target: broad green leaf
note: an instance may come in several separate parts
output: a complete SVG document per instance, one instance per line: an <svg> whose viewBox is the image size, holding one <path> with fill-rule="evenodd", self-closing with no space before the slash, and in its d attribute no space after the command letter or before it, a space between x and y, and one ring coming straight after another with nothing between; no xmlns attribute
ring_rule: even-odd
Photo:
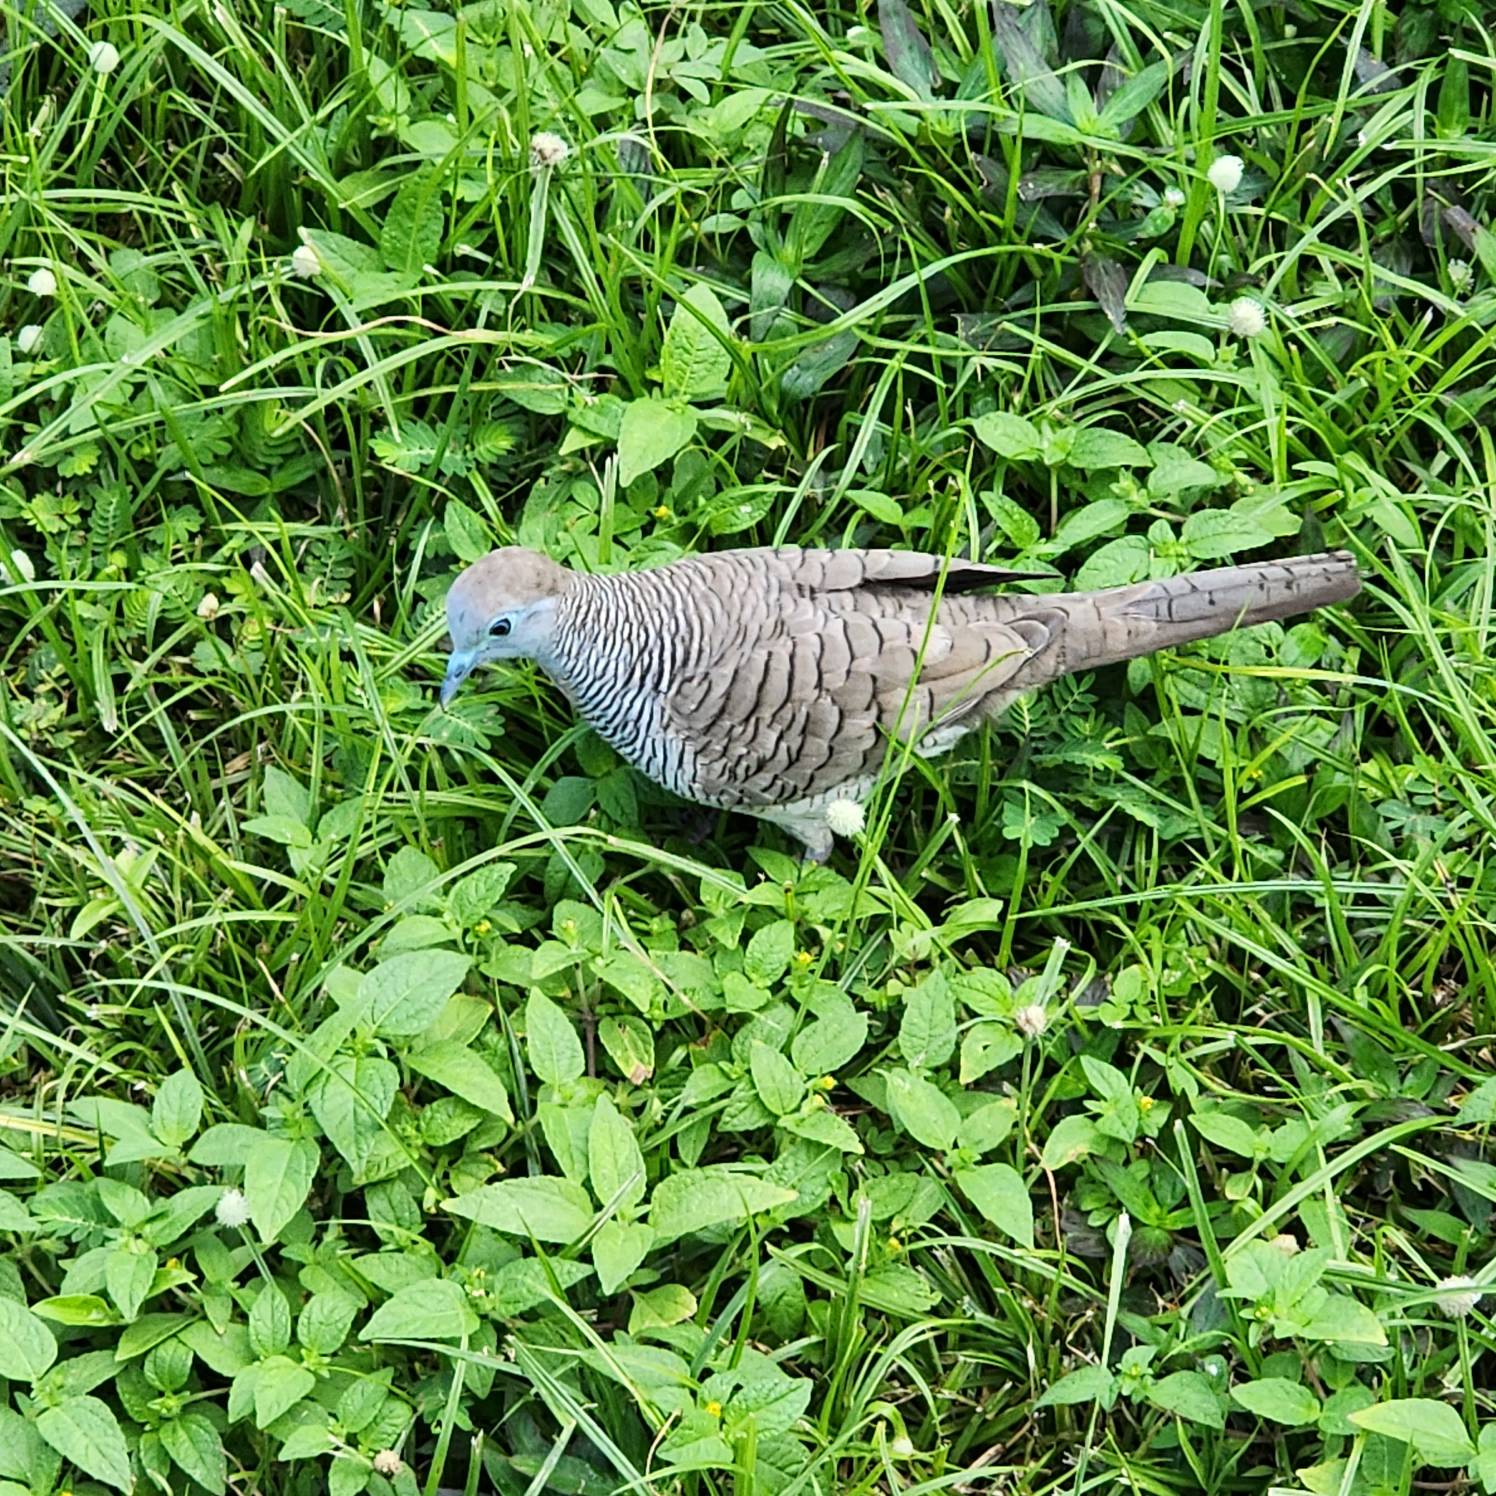
<svg viewBox="0 0 1496 1496"><path fill-rule="evenodd" d="M663 344L661 359L661 375L665 396L697 401L717 398L725 391L732 364L730 349L731 333L728 317L717 296L707 284L698 281L685 292L672 315Z"/></svg>
<svg viewBox="0 0 1496 1496"><path fill-rule="evenodd" d="M220 1436L211 1421L201 1413L186 1411L163 1422L158 1430L163 1446L172 1460L186 1475L217 1496L224 1496L227 1483L227 1461Z"/></svg>
<svg viewBox="0 0 1496 1496"><path fill-rule="evenodd" d="M1230 1394L1232 1400L1257 1417L1288 1426L1299 1426L1314 1422L1320 1415L1320 1401L1313 1392L1299 1383L1280 1377L1268 1377L1240 1384L1232 1388Z"/></svg>
<svg viewBox="0 0 1496 1496"><path fill-rule="evenodd" d="M357 999L363 1010L363 1018L382 1034L404 1038L418 1034L438 1017L446 1003L462 984L471 963L470 957L446 950L429 949L399 953L381 962L360 979Z"/></svg>
<svg viewBox="0 0 1496 1496"><path fill-rule="evenodd" d="M1022 1052L1022 1041L1010 1026L1003 1023L989 1021L976 1023L962 1035L959 1079L963 1086L972 1084L993 1070L1015 1058Z"/></svg>
<svg viewBox="0 0 1496 1496"><path fill-rule="evenodd" d="M653 1075L655 1055L652 1034L642 1020L630 1016L606 1017L598 1025L598 1036L604 1049L622 1077L634 1086L643 1085Z"/></svg>
<svg viewBox="0 0 1496 1496"><path fill-rule="evenodd" d="M144 1301L152 1288L159 1258L153 1250L137 1251L130 1246L120 1246L110 1251L105 1268L105 1280L110 1299L114 1302L122 1320L127 1323L136 1318Z"/></svg>
<svg viewBox="0 0 1496 1496"><path fill-rule="evenodd" d="M469 1103L508 1122L515 1120L503 1081L483 1057L463 1044L449 1039L422 1046L406 1055L406 1062L411 1069Z"/></svg>
<svg viewBox="0 0 1496 1496"><path fill-rule="evenodd" d="M284 1353L290 1345L292 1332L292 1318L289 1304L280 1288L272 1282L264 1285L256 1297L248 1315L248 1330L251 1349L258 1358L264 1359Z"/></svg>
<svg viewBox="0 0 1496 1496"><path fill-rule="evenodd" d="M1071 1115L1061 1119L1052 1130L1045 1142L1041 1156L1041 1166L1048 1170L1060 1168L1102 1148L1104 1141L1095 1124L1089 1116Z"/></svg>
<svg viewBox="0 0 1496 1496"><path fill-rule="evenodd" d="M459 1339L476 1331L480 1322L462 1286L450 1278L430 1278L401 1289L375 1311L359 1333L359 1340L424 1339Z"/></svg>
<svg viewBox="0 0 1496 1496"><path fill-rule="evenodd" d="M491 539L480 516L460 500L449 498L443 511L443 528L448 542L460 562L469 565L481 558L491 548ZM448 892L449 907L456 911L458 883ZM468 925L479 916L472 915L465 919L458 914L459 921ZM482 869L468 877L482 876L487 870ZM320 834L326 839L326 830L319 826Z"/></svg>
<svg viewBox="0 0 1496 1496"><path fill-rule="evenodd" d="M37 1430L50 1446L79 1469L105 1484L126 1492L132 1488L133 1480L128 1449L115 1415L105 1403L89 1394L68 1398L56 1406L46 1408L36 1417Z"/></svg>
<svg viewBox="0 0 1496 1496"><path fill-rule="evenodd" d="M488 1281L489 1297L493 1312L503 1318L513 1318L551 1300L558 1292L563 1296L570 1287L588 1277L592 1271L583 1263L556 1257L543 1261L533 1256L506 1263L490 1274Z"/></svg>
<svg viewBox="0 0 1496 1496"><path fill-rule="evenodd" d="M1124 501L1119 499L1098 499L1073 510L1064 517L1048 545L1049 549L1057 553L1082 545L1124 525L1130 516L1130 509Z"/></svg>
<svg viewBox="0 0 1496 1496"><path fill-rule="evenodd" d="M250 1155L245 1165L244 1192L248 1200L251 1218L263 1245L274 1241L303 1205L310 1191L321 1158L316 1144L306 1139L295 1141L267 1135Z"/></svg>
<svg viewBox="0 0 1496 1496"><path fill-rule="evenodd" d="M1025 1247L1034 1246L1032 1201L1022 1176L1009 1165L994 1163L956 1171L955 1181L965 1195L989 1222Z"/></svg>
<svg viewBox="0 0 1496 1496"><path fill-rule="evenodd" d="M691 440L697 430L698 418L697 413L688 407L652 397L645 397L629 402L624 412L618 440L619 482L626 489L639 478L669 460Z"/></svg>
<svg viewBox="0 0 1496 1496"><path fill-rule="evenodd" d="M180 1069L161 1082L152 1106L152 1130L157 1138L171 1147L180 1147L196 1132L201 1120L203 1105L202 1089L194 1074L188 1069Z"/></svg>
<svg viewBox="0 0 1496 1496"><path fill-rule="evenodd" d="M1202 510L1190 515L1183 526L1181 540L1192 558L1199 560L1218 560L1268 543L1274 537L1249 517L1232 511Z"/></svg>
<svg viewBox="0 0 1496 1496"><path fill-rule="evenodd" d="M419 272L440 254L444 223L443 178L439 172L427 168L407 177L386 210L380 236L380 255L387 269L398 272Z"/></svg>
<svg viewBox="0 0 1496 1496"><path fill-rule="evenodd" d="M1257 1131L1244 1120L1223 1112L1195 1112L1189 1119L1192 1126L1209 1142L1241 1157L1251 1159L1257 1155Z"/></svg>
<svg viewBox="0 0 1496 1496"><path fill-rule="evenodd" d="M802 1075L834 1075L858 1055L866 1041L868 1026L867 1016L847 1002L822 1014L798 1033L792 1041L790 1050L792 1061Z"/></svg>
<svg viewBox="0 0 1496 1496"><path fill-rule="evenodd" d="M905 0L878 0L878 24L890 69L896 78L922 99L929 100L938 77L930 46Z"/></svg>
<svg viewBox="0 0 1496 1496"><path fill-rule="evenodd" d="M1035 1403L1036 1408L1096 1403L1108 1410L1115 1400L1118 1378L1104 1366L1091 1365L1066 1373L1044 1391Z"/></svg>
<svg viewBox="0 0 1496 1496"><path fill-rule="evenodd" d="M899 1031L899 1050L908 1065L915 1070L929 1070L943 1065L955 1050L957 1035L954 1003L944 976L937 970L907 994Z"/></svg>
<svg viewBox="0 0 1496 1496"><path fill-rule="evenodd" d="M794 927L789 920L778 920L764 926L755 932L749 941L744 954L744 971L752 981L763 987L770 987L781 979L788 968L794 953Z"/></svg>
<svg viewBox="0 0 1496 1496"><path fill-rule="evenodd" d="M503 1233L566 1245L579 1239L591 1226L595 1211L585 1190L570 1180L546 1176L500 1180L443 1202L444 1209Z"/></svg>
<svg viewBox="0 0 1496 1496"><path fill-rule="evenodd" d="M974 432L981 442L1002 457L1009 460L1031 460L1039 457L1043 449L1043 443L1037 428L1025 418L1009 412L992 412L977 418L973 425Z"/></svg>
<svg viewBox="0 0 1496 1496"><path fill-rule="evenodd" d="M960 1121L960 1114L954 1103L936 1085L906 1069L893 1067L883 1073L889 1112L904 1130L926 1147L948 1150L953 1146Z"/></svg>
<svg viewBox="0 0 1496 1496"><path fill-rule="evenodd" d="M1387 1344L1386 1332L1374 1312L1347 1294L1329 1293L1307 1321L1298 1326L1296 1333L1309 1340L1381 1346Z"/></svg>
<svg viewBox="0 0 1496 1496"><path fill-rule="evenodd" d="M310 1091L308 1104L327 1138L357 1174L371 1149L383 1134L383 1119L387 1116L399 1087L399 1072L391 1062L374 1055L345 1054L336 1055Z"/></svg>
<svg viewBox="0 0 1496 1496"><path fill-rule="evenodd" d="M769 1045L755 1039L750 1049L750 1068L755 1090L766 1108L776 1116L783 1116L798 1107L805 1094L804 1080L783 1054Z"/></svg>
<svg viewBox="0 0 1496 1496"><path fill-rule="evenodd" d="M829 1109L823 1107L795 1113L780 1118L780 1125L793 1135L841 1152L857 1155L863 1154L865 1150L857 1132L846 1120Z"/></svg>
<svg viewBox="0 0 1496 1496"><path fill-rule="evenodd" d="M3 1375L10 1376L14 1372L16 1379L37 1380L55 1363L58 1350L55 1338L45 1323L20 1302L0 1292L0 1345L3 1349Z"/></svg>
<svg viewBox="0 0 1496 1496"><path fill-rule="evenodd" d="M1154 1405L1187 1420L1217 1429L1225 1428L1225 1414L1220 1398L1208 1380L1199 1372L1181 1371L1164 1377L1150 1385L1147 1396Z"/></svg>
<svg viewBox="0 0 1496 1496"><path fill-rule="evenodd" d="M601 1291L606 1295L614 1294L641 1265L654 1240L654 1231L647 1225L607 1220L599 1227L591 1243L591 1253Z"/></svg>
<svg viewBox="0 0 1496 1496"><path fill-rule="evenodd" d="M19 1198L8 1191L0 1190L0 1232L30 1233L38 1228Z"/></svg>
<svg viewBox="0 0 1496 1496"><path fill-rule="evenodd" d="M537 990L531 993L526 1004L526 1045L531 1068L540 1080L553 1085L559 1085L579 1078L585 1073L585 1058L582 1046L569 1017L556 1003Z"/></svg>
<svg viewBox="0 0 1496 1496"><path fill-rule="evenodd" d="M1084 471L1128 467L1145 467L1150 465L1150 458L1145 448L1134 439L1124 434L1093 426L1083 428L1076 433L1068 459L1069 466Z"/></svg>
<svg viewBox="0 0 1496 1496"><path fill-rule="evenodd" d="M610 1097L603 1095L595 1101L588 1133L588 1166L593 1192L605 1206L617 1201L617 1208L626 1213L644 1197L647 1187L644 1160L631 1124L617 1109Z"/></svg>
<svg viewBox="0 0 1496 1496"><path fill-rule="evenodd" d="M1425 1398L1408 1398L1386 1401L1349 1414L1349 1421L1360 1428L1411 1445L1418 1458L1425 1463L1445 1468L1465 1465L1476 1457L1476 1448L1458 1411L1447 1403Z"/></svg>
<svg viewBox="0 0 1496 1496"><path fill-rule="evenodd" d="M795 1202L798 1193L721 1164L676 1172L661 1180L652 1193L649 1223L660 1243L720 1225L740 1223L753 1215Z"/></svg>
<svg viewBox="0 0 1496 1496"><path fill-rule="evenodd" d="M1114 130L1129 122L1145 109L1168 84L1172 71L1172 64L1166 60L1152 63L1125 81L1110 95L1100 112L1100 123L1108 129Z"/></svg>
<svg viewBox="0 0 1496 1496"><path fill-rule="evenodd" d="M361 1300L337 1287L329 1287L313 1293L297 1315L296 1336L299 1344L324 1356L334 1355L345 1342L353 1321L363 1307Z"/></svg>
<svg viewBox="0 0 1496 1496"><path fill-rule="evenodd" d="M261 1429L266 1428L312 1392L316 1385L316 1378L310 1370L284 1356L277 1356L256 1364L254 1369L253 1398L255 1425Z"/></svg>

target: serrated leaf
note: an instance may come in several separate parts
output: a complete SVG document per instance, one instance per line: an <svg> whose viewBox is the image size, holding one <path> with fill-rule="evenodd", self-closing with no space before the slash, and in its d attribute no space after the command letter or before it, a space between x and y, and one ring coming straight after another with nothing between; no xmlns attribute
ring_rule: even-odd
<svg viewBox="0 0 1496 1496"><path fill-rule="evenodd" d="M1097 427L1087 427L1077 431L1067 461L1070 466L1083 471L1100 470L1125 467L1146 467L1150 465L1149 455L1141 443L1124 434Z"/></svg>
<svg viewBox="0 0 1496 1496"><path fill-rule="evenodd" d="M660 1243L720 1225L737 1224L756 1214L796 1201L796 1191L780 1187L756 1176L721 1165L679 1171L664 1178L655 1188L651 1199L649 1223Z"/></svg>
<svg viewBox="0 0 1496 1496"><path fill-rule="evenodd" d="M834 1074L855 1058L866 1042L868 1023L867 1016L848 1002L820 1016L799 1032L792 1041L790 1050L792 1061L801 1074L810 1075Z"/></svg>
<svg viewBox="0 0 1496 1496"><path fill-rule="evenodd" d="M944 976L937 970L913 989L906 998L898 1039L900 1052L909 1066L917 1070L929 1070L943 1065L955 1050L957 1035L954 1003Z"/></svg>
<svg viewBox="0 0 1496 1496"><path fill-rule="evenodd" d="M893 1068L884 1072L887 1101L891 1115L910 1136L927 1147L948 1150L953 1146L960 1122L960 1113L948 1096L931 1082L903 1068Z"/></svg>
<svg viewBox="0 0 1496 1496"><path fill-rule="evenodd" d="M794 927L789 920L776 920L758 929L750 939L744 954L744 971L751 980L762 987L770 987L784 976L794 955Z"/></svg>
<svg viewBox="0 0 1496 1496"><path fill-rule="evenodd" d="M1037 428L1025 418L1010 412L992 412L977 418L972 426L976 436L985 445L1005 459L1026 461L1038 458L1043 451L1043 443Z"/></svg>
<svg viewBox="0 0 1496 1496"><path fill-rule="evenodd" d="M380 235L380 255L386 268L396 272L418 272L437 258L441 247L444 222L441 174L427 170L411 175L399 189L386 212Z"/></svg>
<svg viewBox="0 0 1496 1496"><path fill-rule="evenodd" d="M1022 1176L1009 1165L994 1163L960 1170L954 1174L955 1181L962 1192L990 1223L1025 1247L1034 1246L1032 1201Z"/></svg>
<svg viewBox="0 0 1496 1496"><path fill-rule="evenodd" d="M437 1018L448 1000L460 987L472 962L470 957L448 950L428 949L400 953L381 962L360 979L356 1000L363 1008L363 1017L381 1034L399 1037L415 1036Z"/></svg>
<svg viewBox="0 0 1496 1496"><path fill-rule="evenodd" d="M248 1201L251 1218L263 1245L274 1241L303 1205L310 1191L320 1158L316 1145L309 1140L292 1141L284 1138L267 1136L248 1157L245 1166L244 1192Z"/></svg>
<svg viewBox="0 0 1496 1496"><path fill-rule="evenodd" d="M728 345L732 336L727 314L712 288L700 282L690 287L682 296L671 317L661 353L661 376L665 396L695 401L717 398L725 391L733 362Z"/></svg>
<svg viewBox="0 0 1496 1496"><path fill-rule="evenodd" d="M1096 1403L1104 1409L1110 1408L1115 1399L1118 1378L1104 1366L1092 1365L1065 1374L1047 1388L1034 1404L1036 1408Z"/></svg>
<svg viewBox="0 0 1496 1496"><path fill-rule="evenodd" d="M526 1047L531 1068L539 1079L554 1086L580 1078L585 1073L585 1058L582 1046L569 1017L558 1005L539 991L533 991L526 1002Z"/></svg>
<svg viewBox="0 0 1496 1496"><path fill-rule="evenodd" d="M1103 1147L1103 1140L1094 1122L1088 1116L1072 1115L1061 1119L1048 1135L1041 1156L1041 1166L1048 1170L1060 1168Z"/></svg>
<svg viewBox="0 0 1496 1496"><path fill-rule="evenodd" d="M1243 1383L1231 1388L1231 1399L1255 1416L1287 1426L1301 1426L1315 1421L1320 1415L1320 1401L1311 1390L1287 1378L1269 1377Z"/></svg>
<svg viewBox="0 0 1496 1496"><path fill-rule="evenodd" d="M444 1209L502 1233L565 1245L578 1240L591 1226L595 1212L585 1189L569 1180L546 1176L500 1180L443 1202Z"/></svg>
<svg viewBox="0 0 1496 1496"><path fill-rule="evenodd" d="M1225 1415L1220 1399L1208 1379L1198 1372L1180 1371L1164 1377L1151 1384L1147 1393L1148 1400L1156 1406L1187 1420L1217 1429L1225 1428Z"/></svg>
<svg viewBox="0 0 1496 1496"><path fill-rule="evenodd" d="M186 1475L217 1496L224 1496L227 1484L227 1461L220 1436L211 1421L201 1413L186 1411L160 1424L158 1431L163 1446L172 1460Z"/></svg>
<svg viewBox="0 0 1496 1496"><path fill-rule="evenodd" d="M617 1202L616 1208L626 1212L644 1198L647 1188L644 1160L631 1124L617 1109L610 1097L603 1095L595 1101L588 1131L588 1166L590 1180L596 1197L606 1205Z"/></svg>
<svg viewBox="0 0 1496 1496"><path fill-rule="evenodd" d="M482 1056L468 1047L453 1040L440 1040L408 1053L405 1060L411 1069L469 1103L508 1122L513 1122L513 1112L503 1081Z"/></svg>
<svg viewBox="0 0 1496 1496"><path fill-rule="evenodd" d="M107 1485L128 1493L133 1483L128 1447L115 1415L105 1403L90 1395L70 1397L58 1405L44 1409L36 1419L37 1430L50 1446L82 1471Z"/></svg>
<svg viewBox="0 0 1496 1496"><path fill-rule="evenodd" d="M695 411L685 406L653 397L645 397L629 402L624 411L618 439L619 483L626 489L640 477L666 462L690 442L697 429L698 417Z"/></svg>
<svg viewBox="0 0 1496 1496"><path fill-rule="evenodd" d="M402 1339L460 1339L475 1332L479 1325L479 1319L460 1284L445 1278L430 1278L401 1289L375 1311L359 1333L360 1341Z"/></svg>
<svg viewBox="0 0 1496 1496"><path fill-rule="evenodd" d="M58 1351L56 1341L46 1324L22 1303L0 1292L0 1346L4 1347L4 1365L31 1382L40 1379L55 1362Z"/></svg>
<svg viewBox="0 0 1496 1496"><path fill-rule="evenodd" d="M152 1132L163 1142L172 1147L180 1147L196 1132L201 1120L203 1105L203 1092L195 1076L190 1070L180 1069L165 1079L158 1088L152 1107Z"/></svg>
<svg viewBox="0 0 1496 1496"><path fill-rule="evenodd" d="M392 1062L374 1055L344 1054L336 1055L309 1092L309 1106L327 1138L357 1174L371 1150L383 1135L383 1119L387 1116L399 1086L399 1074Z"/></svg>
<svg viewBox="0 0 1496 1496"><path fill-rule="evenodd" d="M1463 1466L1475 1458L1476 1452L1460 1414L1450 1405L1433 1399L1407 1398L1387 1401L1349 1413L1349 1421L1361 1429L1411 1445L1422 1462L1445 1468Z"/></svg>
<svg viewBox="0 0 1496 1496"><path fill-rule="evenodd" d="M640 1266L654 1241L654 1234L650 1227L639 1223L625 1223L610 1219L599 1227L591 1243L591 1253L601 1291L606 1295L614 1294Z"/></svg>
<svg viewBox="0 0 1496 1496"><path fill-rule="evenodd" d="M754 1039L750 1051L750 1070L758 1096L768 1110L776 1116L783 1116L798 1107L805 1094L804 1080L782 1053L761 1041Z"/></svg>

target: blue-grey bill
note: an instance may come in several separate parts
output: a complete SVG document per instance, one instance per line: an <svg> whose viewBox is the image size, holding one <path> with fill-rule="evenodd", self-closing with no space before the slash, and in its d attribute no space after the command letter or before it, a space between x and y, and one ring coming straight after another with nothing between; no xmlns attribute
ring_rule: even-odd
<svg viewBox="0 0 1496 1496"><path fill-rule="evenodd" d="M450 657L440 694L440 703L443 708L448 706L473 668L472 660L466 655L455 653Z"/></svg>

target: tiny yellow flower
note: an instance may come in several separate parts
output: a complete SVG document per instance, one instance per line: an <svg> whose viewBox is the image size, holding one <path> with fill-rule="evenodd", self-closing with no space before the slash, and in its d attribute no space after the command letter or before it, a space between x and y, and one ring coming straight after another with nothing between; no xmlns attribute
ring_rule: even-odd
<svg viewBox="0 0 1496 1496"><path fill-rule="evenodd" d="M817 1083L822 1090L829 1092L835 1089L837 1084L836 1077L829 1075L823 1075Z"/></svg>
<svg viewBox="0 0 1496 1496"><path fill-rule="evenodd" d="M1142 1095L1137 1098L1137 1102L1139 1110L1144 1113L1150 1112L1155 1104L1155 1099L1147 1095Z"/></svg>
<svg viewBox="0 0 1496 1496"><path fill-rule="evenodd" d="M482 918L474 925L474 933L480 936L486 936L492 932L492 923L486 918Z"/></svg>
<svg viewBox="0 0 1496 1496"><path fill-rule="evenodd" d="M654 508L652 512L654 518L658 521L663 521L672 517L672 511L667 505L661 504Z"/></svg>
<svg viewBox="0 0 1496 1496"><path fill-rule="evenodd" d="M887 1249L889 1253L895 1255L900 1254L903 1250L903 1245L900 1239L896 1236L891 1235L887 1241Z"/></svg>
<svg viewBox="0 0 1496 1496"><path fill-rule="evenodd" d="M705 1406L705 1411L707 1415L713 1418L721 1418L723 1411L723 1406L718 1400L709 1400Z"/></svg>
<svg viewBox="0 0 1496 1496"><path fill-rule="evenodd" d="M796 954L794 960L796 965L803 970L809 967L812 963L814 958L810 952L803 949Z"/></svg>

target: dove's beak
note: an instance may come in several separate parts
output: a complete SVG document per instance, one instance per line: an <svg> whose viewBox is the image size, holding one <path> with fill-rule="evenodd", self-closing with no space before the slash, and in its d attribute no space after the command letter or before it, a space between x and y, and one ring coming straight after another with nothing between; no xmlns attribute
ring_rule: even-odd
<svg viewBox="0 0 1496 1496"><path fill-rule="evenodd" d="M455 651L450 656L440 694L440 703L443 708L448 706L474 667L475 662L471 653Z"/></svg>

